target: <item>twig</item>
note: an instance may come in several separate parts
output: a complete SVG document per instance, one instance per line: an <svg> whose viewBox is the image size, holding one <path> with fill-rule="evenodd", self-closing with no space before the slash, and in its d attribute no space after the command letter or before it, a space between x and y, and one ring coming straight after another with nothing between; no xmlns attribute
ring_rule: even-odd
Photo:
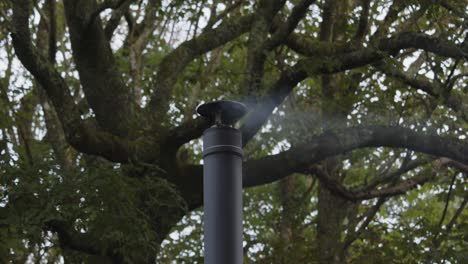
<svg viewBox="0 0 468 264"><path fill-rule="evenodd" d="M360 226L358 230L349 234L344 244L344 248L346 248L350 246L352 242L354 242L364 231L378 212L380 208L388 199L387 197L382 197L384 198L379 198L375 205L367 210L364 214L365 219L363 223Z"/></svg>
<svg viewBox="0 0 468 264"><path fill-rule="evenodd" d="M110 0L105 0L105 1L98 5L97 9L91 14L88 24L89 24L93 23L97 16L99 16L100 13L107 9L116 9L120 7L126 0L120 0L116 1Z"/></svg>
<svg viewBox="0 0 468 264"><path fill-rule="evenodd" d="M458 172L455 172L452 177L452 180L450 185L449 188L447 195L444 209L440 220L438 225L440 229L441 228L447 212L448 206L450 201L450 197L453 189L453 185L454 185L456 178L456 174L457 176Z"/></svg>
<svg viewBox="0 0 468 264"><path fill-rule="evenodd" d="M209 29L213 27L213 25L226 16L232 11L238 7L242 4L243 4L244 0L239 0L235 2L235 3L228 7L221 13L217 16L211 16L205 28L205 29ZM215 10L216 8L216 4L214 8Z"/></svg>

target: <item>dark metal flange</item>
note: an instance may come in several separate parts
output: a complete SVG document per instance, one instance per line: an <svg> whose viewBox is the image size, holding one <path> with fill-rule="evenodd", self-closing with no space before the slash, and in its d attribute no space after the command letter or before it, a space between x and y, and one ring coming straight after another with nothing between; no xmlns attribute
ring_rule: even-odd
<svg viewBox="0 0 468 264"><path fill-rule="evenodd" d="M216 101L204 104L197 107L197 112L202 116L214 121L216 125L233 125L244 116L247 112L247 107L243 104L239 102L233 101L223 100L219 100L221 101Z"/></svg>

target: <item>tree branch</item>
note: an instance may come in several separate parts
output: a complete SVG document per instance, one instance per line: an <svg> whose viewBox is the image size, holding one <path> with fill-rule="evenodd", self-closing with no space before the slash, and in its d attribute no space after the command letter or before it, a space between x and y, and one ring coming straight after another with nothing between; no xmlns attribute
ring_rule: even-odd
<svg viewBox="0 0 468 264"><path fill-rule="evenodd" d="M100 256L104 255L112 259L113 263L123 263L123 257L111 249L103 249L98 246L94 238L90 237L85 234L74 231L73 228L63 221L56 220L52 220L45 223L46 228L52 231L57 233L60 243L60 247L64 249L69 249L74 250L92 255Z"/></svg>
<svg viewBox="0 0 468 264"><path fill-rule="evenodd" d="M399 13L410 3L404 0L393 0L392 4L389 9L384 19L378 26L376 31L372 37L370 38L373 39L378 39L384 37L387 35L390 29L391 24L397 19L398 19Z"/></svg>
<svg viewBox="0 0 468 264"><path fill-rule="evenodd" d="M204 130L205 130L211 126L211 121L203 117L197 117L199 118L189 120L174 128L169 131L168 136L165 142L167 142L167 148L177 150L181 146L191 140L201 137Z"/></svg>
<svg viewBox="0 0 468 264"><path fill-rule="evenodd" d="M214 25L216 23L221 19L225 17L231 12L240 6L244 3L244 0L238 0L232 4L225 9L221 14L217 15L215 14L216 10L217 3L214 3L212 8L211 11L210 17L205 28L206 29L211 29Z"/></svg>
<svg viewBox="0 0 468 264"><path fill-rule="evenodd" d="M314 4L316 0L303 0L296 5L295 5L291 13L286 22L281 24L278 29L274 32L271 38L265 44L264 50L271 50L286 39L297 26L299 22L303 19L307 12L310 5Z"/></svg>
<svg viewBox="0 0 468 264"><path fill-rule="evenodd" d="M57 30L56 9L56 4L55 0L48 0L46 1L49 20L49 29L48 27L49 35L49 39L48 41L49 45L48 50L49 54L49 60L53 63L55 63L55 58L57 50Z"/></svg>
<svg viewBox="0 0 468 264"><path fill-rule="evenodd" d="M118 26L121 19L128 10L133 0L127 0L125 1L121 1L122 3L116 6L118 6L118 7L114 9L110 18L107 22L104 29L107 39L110 40L115 30Z"/></svg>
<svg viewBox="0 0 468 264"><path fill-rule="evenodd" d="M269 89L267 94L260 99L244 120L241 127L243 143L243 147L250 141L263 125L276 107L281 104L284 100L298 83L306 78L307 76L305 72L298 70L300 65L295 65L297 66L290 71L286 71L282 73L278 81Z"/></svg>
<svg viewBox="0 0 468 264"><path fill-rule="evenodd" d="M468 173L468 165L446 158L440 158L438 159L440 167L441 166L449 166L454 168L461 172L466 173Z"/></svg>
<svg viewBox="0 0 468 264"><path fill-rule="evenodd" d="M456 177L458 173L459 172L455 172L452 177L451 184L450 182L449 188L446 199L445 204L442 215L439 221L439 225L438 223L439 228L441 228L445 218L447 212L448 206L450 202L450 199L453 188L454 182L455 184Z"/></svg>
<svg viewBox="0 0 468 264"><path fill-rule="evenodd" d="M276 107L284 101L284 100L298 83L306 78L307 76L305 72L300 70L300 64L291 70L283 72L278 80L268 91L266 95L261 98L242 122L241 127L242 137L244 146L248 143L263 125ZM209 121L203 118L196 118L198 119L188 121L178 127L174 128L168 133L170 142L172 142L178 147L191 140L201 136L204 130L210 126Z"/></svg>
<svg viewBox="0 0 468 264"><path fill-rule="evenodd" d="M408 32L398 34L397 36L391 38L380 40L378 46L379 50L386 51L392 53L397 52L402 49L414 48L423 50L437 54L441 56L454 58L457 59L468 59L468 47L464 47L463 44L459 45L459 46L445 40L422 33Z"/></svg>
<svg viewBox="0 0 468 264"><path fill-rule="evenodd" d="M328 43L323 41L313 40L309 40L305 37L298 34L293 34L287 39L286 44L293 50L301 54L309 57L318 56L330 56L342 54L363 53L371 51L395 54L401 50L412 48L419 49L434 53L443 56L458 59L468 59L468 48L462 44L461 45L457 45L445 40L422 33L410 32L403 32L392 37L376 40L374 45L367 48L353 49L351 43Z"/></svg>
<svg viewBox="0 0 468 264"><path fill-rule="evenodd" d="M466 121L468 121L468 105L463 103L467 100L465 100L459 95L451 91L450 87L447 87L443 84L435 81L431 81L426 77L419 75L412 76L409 74L402 71L396 67L390 64L384 65L375 65L377 69L378 69L384 73L388 76L398 79L404 83L410 86L423 91L436 98L437 99L441 99L443 103L454 110L455 112L460 113L462 118Z"/></svg>
<svg viewBox="0 0 468 264"><path fill-rule="evenodd" d="M453 216L449 222L446 226L445 230L442 231L434 237L432 242L434 246L435 249L438 249L441 243L446 236L450 233L452 229L455 225L457 220L461 214L468 203L468 192L466 192L463 200Z"/></svg>
<svg viewBox="0 0 468 264"><path fill-rule="evenodd" d="M244 93L247 98L246 103L248 107L254 104L256 100L255 96L261 86L262 80L264 73L264 64L269 50L265 50L266 46L265 46L268 41L268 35L273 24L273 20L276 15L283 6L287 2L283 0L277 1L265 1L261 0L258 4L249 34L247 54L247 60L245 70L245 76L243 82L243 89ZM275 43L271 43L270 51L273 48Z"/></svg>
<svg viewBox="0 0 468 264"><path fill-rule="evenodd" d="M160 8L162 4L160 0L150 0L147 4L145 8L145 15L141 23L134 25L134 32L132 37L138 41L135 42L141 42L146 43L149 36L154 30L157 27L158 23L156 23L157 19L157 12L159 8ZM141 46L146 46L145 44Z"/></svg>
<svg viewBox="0 0 468 264"><path fill-rule="evenodd" d="M337 42L331 43L323 41L312 39L303 35L295 33L291 33L284 43L288 47L299 54L310 57L317 56L328 56L337 55L351 50L351 46L347 43L343 43Z"/></svg>
<svg viewBox="0 0 468 264"><path fill-rule="evenodd" d="M359 148L379 147L405 148L431 155L448 157L468 165L468 144L464 141L419 133L403 127L381 126L364 126L340 129L326 132L313 138L301 145L275 155L267 156L259 159L246 161L243 166L243 187L245 188L262 185L274 182L294 173L309 173L315 169L312 165L333 156L346 153ZM402 194L432 179L433 175L419 175L400 182L395 185L380 189L352 191L348 190L339 182L330 178L319 171L314 171L321 182L331 191L347 200L356 201L365 200L380 197L389 197ZM190 196L191 200L190 208L197 208L202 202L202 180L203 170L201 165L190 165L181 168L181 172L175 183L182 189L187 190L184 194Z"/></svg>
<svg viewBox="0 0 468 264"><path fill-rule="evenodd" d="M454 2L452 3L448 1L444 0L441 0L436 2L449 11L458 16L465 19L468 19L468 15L462 11L460 10L465 10L463 9L467 7L462 3L464 2L458 2L460 3ZM459 6L453 6L453 4L459 4Z"/></svg>
<svg viewBox="0 0 468 264"><path fill-rule="evenodd" d="M406 19L405 20L405 21L398 25L397 24L396 32L407 32L411 30L411 28L415 28L417 31L418 27L418 22L425 14L428 9L431 5L428 3L421 3L421 5L419 9L411 14L411 16Z"/></svg>
<svg viewBox="0 0 468 264"><path fill-rule="evenodd" d="M78 150L85 153L100 155L114 161L127 161L131 151L129 143L115 136L100 130L89 121L82 120L78 109L73 99L65 82L61 76L41 53L33 46L28 26L29 14L31 10L30 2L26 0L19 0L14 2L13 7L13 16L14 30L11 34L15 51L17 56L24 66L35 78L43 88L52 102L65 131L65 135L69 143Z"/></svg>
<svg viewBox="0 0 468 264"><path fill-rule="evenodd" d="M95 0L84 0L80 1L68 0L64 1L66 19L70 34L74 61L80 76L80 80L88 103L95 113L96 119L101 127L108 132L123 137L133 137L136 131L129 131L136 126L137 121L131 97L130 89L125 85L124 81L115 61L110 45L103 29L101 20L98 16L90 22L90 16L92 11L97 10L97 5Z"/></svg>
<svg viewBox="0 0 468 264"><path fill-rule="evenodd" d="M324 186L332 192L341 197L348 200L355 202L362 200L366 200L376 198L385 198L404 194L408 191L415 188L419 185L422 185L433 178L429 175L420 175L397 183L391 186L380 189L374 189L367 191L350 191L337 180L328 177L326 173L320 172L320 170L314 170L315 175L316 175Z"/></svg>
<svg viewBox="0 0 468 264"><path fill-rule="evenodd" d="M155 0L150 0L145 7L145 15L142 22L138 24L129 24L129 32L127 36L127 40L129 44L129 59L130 75L132 79L132 83L131 88L132 92L132 101L138 104L141 104L142 94L143 93L141 85L142 73L142 54L149 42L157 27L159 27L161 21L158 21L157 11L161 4L161 1Z"/></svg>
<svg viewBox="0 0 468 264"><path fill-rule="evenodd" d="M368 184L357 190L361 191L365 191L364 192L373 190L374 189L379 185L387 183L398 179L403 174L416 168L424 165L430 162L432 160L428 159L416 159L418 160L410 161L406 164L402 164L402 166L398 169L381 177L375 178Z"/></svg>
<svg viewBox="0 0 468 264"><path fill-rule="evenodd" d="M319 74L326 74L335 73L377 62L387 57L389 53L394 53L406 48L417 48L426 49L455 57L466 56L466 52L457 46L439 39L424 34L416 33L403 33L394 37L381 40L377 48L363 48L352 51L349 51L350 47L346 44L326 43L322 41L308 41L300 37L296 34L291 34L286 43L293 49L303 54L311 57L300 60L297 64L287 71L283 72L278 80L268 91L266 95L259 99L257 103L243 122L242 126L243 138L243 143L245 146L264 124L274 109L284 100L297 84L309 76L315 76ZM461 101L455 96L450 96L446 102L453 107L461 107ZM187 134L201 134L201 131L193 131ZM434 46L427 44L431 42Z"/></svg>
<svg viewBox="0 0 468 264"><path fill-rule="evenodd" d="M90 16L88 23L93 23L97 16L99 16L104 10L109 9L119 9L119 7L123 5L127 0L106 0L104 1L98 5L96 9Z"/></svg>
<svg viewBox="0 0 468 264"><path fill-rule="evenodd" d="M464 199L455 213L447 225L446 230L447 233L450 232L453 227L456 223L456 221L463 211L465 207L468 203L468 194L465 194L465 195Z"/></svg>
<svg viewBox="0 0 468 264"><path fill-rule="evenodd" d="M369 16L370 4L370 0L362 0L362 10L361 12L359 21L357 31L354 37L354 41L358 43L362 43L369 30Z"/></svg>
<svg viewBox="0 0 468 264"><path fill-rule="evenodd" d="M179 75L194 58L224 44L249 30L253 16L248 14L247 16L233 18L226 21L214 29L207 30L197 37L183 43L177 48L167 55L162 61L155 79L155 92L152 94L148 109L157 120L166 115L172 93L172 89Z"/></svg>
<svg viewBox="0 0 468 264"><path fill-rule="evenodd" d="M305 72L287 71L282 73L280 79L276 82L274 86L270 88L267 95L261 98L259 102L253 106L254 108L242 124L243 144L245 146L261 127L271 113L286 97L295 86L306 77ZM251 38L249 41L250 64L248 61L247 71L257 76L252 75L246 78L246 90L254 89L252 85L259 85L259 83L255 84L262 75L263 64L265 57L265 50L268 51L275 47L288 35L292 32L299 22L304 16L309 6L316 1L304 0L297 4L293 9L292 13L285 24L276 30L271 39L267 40L254 40L260 36L251 32ZM263 14L263 18L271 20L278 7L271 9L268 14ZM263 24L262 28L267 25L264 20ZM261 19L255 23L260 23L263 19ZM261 44L255 43L261 41ZM251 27L255 28L255 24ZM245 102L248 104L252 102ZM261 25L257 25L259 28Z"/></svg>
<svg viewBox="0 0 468 264"><path fill-rule="evenodd" d="M405 148L424 153L437 156L444 156L468 165L468 144L460 140L444 138L438 136L422 134L403 127L371 126L365 127L356 127L341 129L326 132L319 136L313 137L311 140L300 146L294 147L287 151L274 155L251 161L245 162L245 169L244 186L247 187L260 185L270 183L280 179L294 172L306 172L310 167L310 165L329 157L348 152L358 148L377 147ZM374 197L386 195L397 194L415 187L429 179L423 178L416 178L404 182L401 186L392 188L384 191L379 191L371 193L367 192L358 192L358 195L347 195L345 191L341 192L349 198L358 199L368 199ZM274 167L273 164L282 164Z"/></svg>
<svg viewBox="0 0 468 264"><path fill-rule="evenodd" d="M362 66L379 61L387 56L386 52L393 53L401 49L415 47L428 48L426 44L421 44L422 39L435 43L442 43L435 45L438 47L431 47L432 51L439 50L454 49L451 54L454 56L465 56L463 51L456 46L433 38L424 34L414 33L404 33L392 38L382 40L379 45L379 49L369 48L364 48L349 52L340 52L347 49L342 46L338 45L332 48L323 45L323 50L310 42L308 42L307 48L301 47L301 51L311 47L312 53L306 55L312 55L312 57L300 60L290 71L283 73L278 81L268 90L268 94L261 99L245 120L242 126L244 145L255 135L268 118L275 107L277 107L299 82L303 80L308 76L314 76L320 74L326 74L335 73ZM450 97L449 103L453 106L457 105L458 100L454 97ZM320 54L334 53L334 56L317 56ZM325 45L334 46L330 42Z"/></svg>
<svg viewBox="0 0 468 264"><path fill-rule="evenodd" d="M367 210L364 214L365 219L363 223L362 223L357 231L350 232L346 237L346 239L344 245L345 248L349 247L364 231L373 219L378 212L381 207L388 199L387 197L382 197L377 200L376 204Z"/></svg>

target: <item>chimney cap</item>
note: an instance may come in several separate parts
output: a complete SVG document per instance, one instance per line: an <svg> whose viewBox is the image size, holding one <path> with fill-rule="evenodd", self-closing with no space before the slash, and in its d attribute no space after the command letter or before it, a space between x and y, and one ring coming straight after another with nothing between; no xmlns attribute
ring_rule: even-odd
<svg viewBox="0 0 468 264"><path fill-rule="evenodd" d="M198 106L196 110L200 115L214 121L215 125L221 126L224 125L233 125L244 116L247 112L247 107L243 104L239 102L235 101L223 100L215 101L203 104Z"/></svg>

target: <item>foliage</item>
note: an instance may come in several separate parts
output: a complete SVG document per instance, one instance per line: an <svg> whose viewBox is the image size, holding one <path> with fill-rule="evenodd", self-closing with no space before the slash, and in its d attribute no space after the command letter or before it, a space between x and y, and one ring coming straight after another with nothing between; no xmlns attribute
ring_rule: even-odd
<svg viewBox="0 0 468 264"><path fill-rule="evenodd" d="M101 1L87 0L74 10L72 0L0 1L0 263L155 263L203 263L203 213L199 180L202 155L200 135L205 127L193 113L198 104L220 99L238 100L246 103L252 112L236 125L246 134L250 120L259 127L244 148L246 165L282 156L287 158L258 169L253 177L267 177L261 169L272 173L296 165L274 182L244 189L244 263L468 263L468 234L466 140L468 134L467 87L466 1L335 1L286 1L269 18L267 5L284 1ZM408 142L387 143L384 139L368 148L352 147L330 155L327 147L314 142L320 135L345 147L354 139L340 137L339 132L352 127L403 127L428 138L417 150L408 146ZM17 43L23 40L19 2L35 4L26 24L36 53ZM307 3L297 24L276 42L274 38L299 11L294 8ZM426 150L439 139L453 144L439 151L440 156ZM91 24L81 25L91 13L88 9L99 10ZM354 199L346 194L374 194L371 198ZM407 183L418 179L425 180L404 190ZM27 59L39 59L42 64L31 66ZM265 118L252 121L262 111L268 112ZM184 131L191 135L177 139ZM95 57L107 61L104 66Z"/></svg>

